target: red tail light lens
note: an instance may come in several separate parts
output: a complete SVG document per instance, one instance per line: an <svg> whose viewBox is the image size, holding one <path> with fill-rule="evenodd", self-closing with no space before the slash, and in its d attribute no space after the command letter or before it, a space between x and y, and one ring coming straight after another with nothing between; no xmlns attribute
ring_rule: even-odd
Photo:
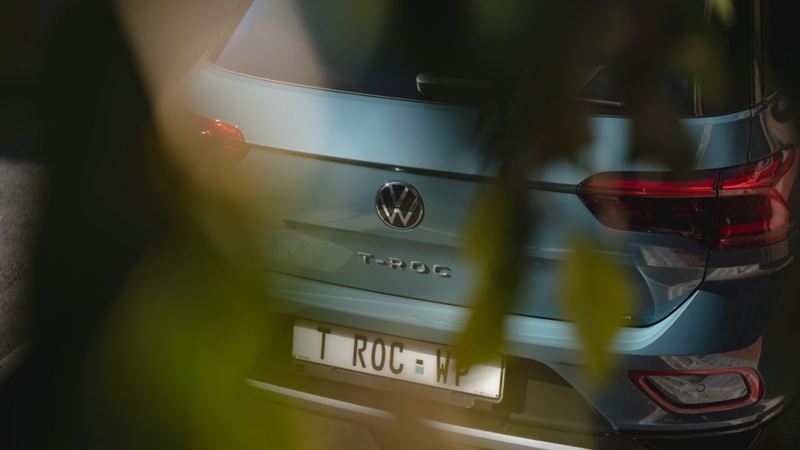
<svg viewBox="0 0 800 450"><path fill-rule="evenodd" d="M706 241L707 227L713 221L718 173L714 171L696 173L685 179L675 179L664 173L641 173L631 172L603 173L593 176L581 183L578 189L579 196L591 212L607 227L620 230L652 232L675 232L700 242Z"/></svg>
<svg viewBox="0 0 800 450"><path fill-rule="evenodd" d="M228 165L234 164L242 159L248 150L244 137L240 129L236 126L220 120L193 115L189 119L189 132L195 138L189 140L188 145L199 147L194 149L196 156L209 165L223 164Z"/></svg>
<svg viewBox="0 0 800 450"><path fill-rule="evenodd" d="M773 155L765 159L746 165L722 170L720 175L719 198L719 220L717 248L731 248L773 243L789 236L793 226L793 219L787 203L797 172L796 152L787 150Z"/></svg>
<svg viewBox="0 0 800 450"><path fill-rule="evenodd" d="M762 397L763 391L762 381L755 369L745 367L702 370L629 371L629 377L644 393L663 409L674 414L700 414L717 412L739 408L756 403Z"/></svg>
<svg viewBox="0 0 800 450"><path fill-rule="evenodd" d="M196 119L200 134L203 136L221 143L234 144L234 145L244 143L244 137L239 128L235 126L217 119L211 119L198 116Z"/></svg>
<svg viewBox="0 0 800 450"><path fill-rule="evenodd" d="M797 160L795 151L788 150L776 153L763 160L727 169L698 171L679 178L673 174L657 172L608 172L591 176L579 185L577 193L590 211L606 226L613 229L631 231L678 233L709 247L717 249L742 247L767 244L781 240L789 235L793 226L792 216L786 203L797 173Z"/></svg>

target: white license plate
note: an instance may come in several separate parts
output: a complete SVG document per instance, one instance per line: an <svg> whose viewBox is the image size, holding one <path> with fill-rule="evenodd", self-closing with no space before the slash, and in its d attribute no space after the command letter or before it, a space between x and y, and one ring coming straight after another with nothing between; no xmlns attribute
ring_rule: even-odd
<svg viewBox="0 0 800 450"><path fill-rule="evenodd" d="M491 361L473 366L467 369L459 368L454 356L455 352L452 347L414 340L303 320L298 320L294 325L292 354L296 359L378 376L462 392L497 400L501 398L503 377L502 359L498 356Z"/></svg>

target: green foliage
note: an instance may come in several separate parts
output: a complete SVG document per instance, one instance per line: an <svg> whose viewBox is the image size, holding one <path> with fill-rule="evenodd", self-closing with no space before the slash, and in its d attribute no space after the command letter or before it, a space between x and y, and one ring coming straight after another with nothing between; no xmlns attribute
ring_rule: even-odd
<svg viewBox="0 0 800 450"><path fill-rule="evenodd" d="M533 8L535 8L536 2L521 3L517 2L487 1L485 0L468 0L471 23L468 24L481 39L493 39L498 35L511 28L515 28L525 24L527 19Z"/></svg>
<svg viewBox="0 0 800 450"><path fill-rule="evenodd" d="M735 19L735 11L732 0L711 0L711 4L712 10L719 18L721 22L727 26L731 26Z"/></svg>
<svg viewBox="0 0 800 450"><path fill-rule="evenodd" d="M473 310L458 343L459 355L459 364L467 366L493 357L501 351L504 335L504 324L503 319L510 304L517 297L521 274L519 270L508 268L519 266L522 259L518 241L525 228L518 210L520 203L515 197L515 192L505 186L488 186L480 194L476 202L466 235L467 257L474 266L477 277L472 291L473 301Z"/></svg>
<svg viewBox="0 0 800 450"><path fill-rule="evenodd" d="M664 94L662 77L665 72L697 81L687 83L688 90L694 88L709 100L720 101L727 86L721 38L714 16L727 27L736 19L731 1L714 1L711 17L703 15L703 6L691 0L647 2L627 1L605 2L536 2L529 12L531 38L520 44L518 65L505 74L498 99L484 106L478 135L483 137L487 159L500 164L500 188L493 187L477 197L466 243L477 274L473 296L474 309L459 343L469 362L502 352L503 314L519 293L520 271L524 270L525 259L519 255L529 233L536 230L527 194L527 180L547 163L558 159L580 164L582 147L590 141L589 115L595 112L575 102L587 61L598 59L617 68L626 98L621 111L631 121L630 160L665 165L678 173L693 168L695 151L678 118L692 112L677 110ZM609 359L608 346L621 323L621 315L630 312L631 295L624 272L590 242L577 239L561 274L564 285L561 302L569 318L575 322L587 356L589 378L597 381ZM517 15L497 1L489 5L478 2L476 11L489 22L488 32L513 23Z"/></svg>
<svg viewBox="0 0 800 450"><path fill-rule="evenodd" d="M170 160L165 150L150 140L136 146L138 125L151 122L149 104L158 100L144 98L132 57L117 36L111 13L91 19L92 3L72 12L61 33L47 39L56 46L51 69L62 70L53 85L51 102L69 112L58 117L63 132L53 134L61 156L50 161L49 193L37 279L46 281L37 298L37 310L47 312L39 328L54 324L71 333L43 333L44 348L76 352L74 358L46 353L47 361L72 360L71 364L54 364L52 378L69 388L71 380L84 380L85 409L73 412L78 403L66 403L72 422L90 445L81 448L259 449L303 447L302 436L281 413L248 402L243 381L277 328L273 317L262 307L264 290L253 230L242 229L251 219L210 192L169 192L207 183L181 171L150 172ZM527 179L545 164L558 159L579 163L582 149L590 140L589 109L574 98L585 79L586 61L598 56L619 67L627 98L624 112L632 120L632 159L663 163L678 171L691 168L693 151L672 107L656 94L659 70L665 67L695 74L707 97L721 97L726 83L719 38L707 29L705 20L688 14L697 1L648 1L646 14L632 14L642 1L531 2L521 11L495 0L469 2L471 36L489 39L508 28L524 28L526 33L515 50L519 63L499 76L498 97L484 105L478 131L488 160L500 168L498 183L484 187L476 199L465 238L466 250L474 269L473 310L458 341L460 364L476 363L503 351L504 317L520 292L526 238L536 227L527 190ZM633 301L628 279L612 257L584 238L575 238L562 268L562 305L584 347L588 378L597 385L610 361L609 347ZM348 8L319 8L347 24L343 33L315 28L313 13L305 18L310 45L342 45L354 64L368 66L382 40L390 39L392 13L383 2L353 0ZM18 2L7 18L0 49L15 68L24 52L35 12L32 2ZM16 127L21 113L31 108L27 99L13 98L0 107L2 122ZM728 27L737 19L731 0L712 0L712 13ZM85 305L78 320L65 326L55 312L65 303ZM46 431L67 421L58 410L44 419ZM104 65L107 58L124 58L125 65L114 72ZM89 266L85 273L74 270L75 260L109 267ZM129 273L128 255L140 256L139 247L147 249ZM85 286L87 273L95 277L95 292ZM405 11L435 23L437 17L422 17L426 11ZM138 195L120 196L120 192L133 186ZM113 94L97 90L100 85L113 86ZM414 409L404 417L418 425ZM413 51L426 52L425 45L413 45ZM90 17L88 28L77 21ZM75 44L66 38L81 37Z"/></svg>
<svg viewBox="0 0 800 450"><path fill-rule="evenodd" d="M632 297L629 280L614 260L606 254L598 250L597 245L577 236L572 242L572 252L564 264L562 284L562 304L568 319L575 323L578 335L585 348L585 368L590 381L597 385L609 363L609 347L623 321L623 316L631 311Z"/></svg>
<svg viewBox="0 0 800 450"><path fill-rule="evenodd" d="M245 217L218 196L205 194L203 212L187 216L153 244L138 262L99 328L86 369L87 426L99 435L108 434L100 441L108 448L146 448L171 442L178 448L197 450L233 449L248 450L302 448L300 437L280 411L253 402L244 381L261 358L276 328L276 321L264 306L264 285L256 255L226 239L232 234L240 237L248 231L240 227ZM124 424L136 424L136 430L131 430Z"/></svg>
<svg viewBox="0 0 800 450"><path fill-rule="evenodd" d="M366 0L346 0L329 4L321 3L309 8L297 11L301 29L305 31L309 39L306 44L314 48L317 53L315 63L323 63L325 59L325 50L336 48L333 53L340 56L343 60L336 63L351 67L368 66L374 58L380 57L376 52L380 46L384 32L388 29L391 11L387 2ZM320 76L324 76L325 67L319 67ZM303 34L297 34L301 39Z"/></svg>

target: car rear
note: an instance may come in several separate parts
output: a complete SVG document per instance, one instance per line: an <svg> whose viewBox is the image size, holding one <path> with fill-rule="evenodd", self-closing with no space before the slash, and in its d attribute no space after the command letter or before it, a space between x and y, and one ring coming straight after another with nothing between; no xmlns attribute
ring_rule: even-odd
<svg viewBox="0 0 800 450"><path fill-rule="evenodd" d="M253 198L276 218L259 237L274 310L283 316L285 333L268 357L286 360L283 374L256 370L250 383L272 399L381 426L387 419L386 398L401 395L437 405L424 409L426 424L462 444L503 448L585 448L597 445L613 448L669 447L676 437L692 437L713 446L756 439L761 424L774 418L794 394L796 367L784 371L786 320L795 309L787 283L794 273L797 156L789 146L771 146L757 155L755 139L768 133L760 124L764 111L753 106L748 90L722 115L688 117L680 120L695 151L692 172L676 174L663 167L632 162L629 138L631 122L622 111L600 111L589 119L593 140L580 154L581 165L558 159L529 175L527 197L536 224L523 248L523 290L507 312L503 354L477 368L461 368L450 352L469 314L478 271L465 256L464 232L477 196L497 175L497 166L487 161L473 132L480 115L468 102L429 96L419 86L419 74L435 73L473 80L481 73L458 56L428 62L414 57L417 45L455 46L462 34L436 22L410 25L397 2L379 2L394 37L367 44L348 31L342 8L279 0L256 0L242 3L238 16L216 47L198 62L188 78L187 106L198 118L197 131L236 151L236 172L252 183ZM636 295L611 350L616 356L600 391L587 384L581 368L585 357L582 344L559 302L563 266L575 235L597 242L625 275ZM588 80L583 92L613 102L613 71L604 65ZM752 66L731 60L732 71L751 81ZM463 53L484 54L492 49L468 40ZM677 91L678 103L694 101L689 82ZM742 30L730 43L741 46L752 37Z"/></svg>

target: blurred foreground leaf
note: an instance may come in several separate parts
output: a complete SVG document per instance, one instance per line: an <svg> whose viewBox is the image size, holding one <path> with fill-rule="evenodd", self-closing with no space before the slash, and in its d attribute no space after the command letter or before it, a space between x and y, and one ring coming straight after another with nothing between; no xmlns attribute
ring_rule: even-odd
<svg viewBox="0 0 800 450"><path fill-rule="evenodd" d="M714 13L718 16L720 20L724 25L729 26L733 25L735 18L735 10L733 4L731 0L711 0L711 6Z"/></svg>
<svg viewBox="0 0 800 450"><path fill-rule="evenodd" d="M590 382L597 383L610 362L609 346L622 323L622 316L630 311L632 296L627 279L622 271L610 257L600 252L589 242L580 238L575 238L572 245L573 250L563 267L562 304L568 319L574 322L585 352L585 365Z"/></svg>
<svg viewBox="0 0 800 450"><path fill-rule="evenodd" d="M477 278L473 291L473 310L458 343L459 354L458 363L467 366L490 358L501 352L504 335L503 319L512 301L516 298L519 288L521 271L517 269L522 262L520 240L526 230L523 219L527 215L518 211L525 203L513 189L506 186L490 186L481 192L475 202L474 214L470 221L466 235L467 243L467 257L472 262Z"/></svg>
<svg viewBox="0 0 800 450"><path fill-rule="evenodd" d="M245 382L276 331L276 318L265 309L265 289L256 254L251 249L246 216L225 196L203 191L204 207L184 215L143 255L105 319L94 341L85 381L89 408L87 419L98 436L92 441L105 448L163 448L201 450L225 449L256 450L299 448L302 437L292 429L293 424L279 411L254 402ZM200 199L194 198L184 202L184 208Z"/></svg>

